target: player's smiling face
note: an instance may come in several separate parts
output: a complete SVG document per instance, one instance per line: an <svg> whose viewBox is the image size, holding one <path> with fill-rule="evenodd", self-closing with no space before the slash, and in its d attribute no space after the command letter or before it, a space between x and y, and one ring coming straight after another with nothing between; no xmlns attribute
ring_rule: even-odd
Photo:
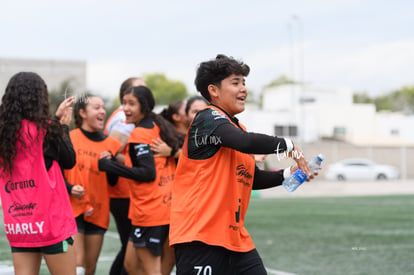
<svg viewBox="0 0 414 275"><path fill-rule="evenodd" d="M93 96L86 98L87 102L85 110L80 110L80 115L82 118L82 128L87 131L94 132L98 131L103 129L104 125L104 121L106 116L106 112L104 107L104 103L102 99L96 96Z"/></svg>
<svg viewBox="0 0 414 275"><path fill-rule="evenodd" d="M209 89L212 103L220 107L233 116L244 111L245 107L245 102L248 94L247 90L245 86L245 78L241 75L237 75L233 74L228 77L222 80L220 87L213 84L209 85Z"/></svg>
<svg viewBox="0 0 414 275"><path fill-rule="evenodd" d="M144 114L141 111L141 105L137 98L132 92L129 93L124 95L122 99L123 108L126 118L126 123L130 123L137 124L144 118Z"/></svg>

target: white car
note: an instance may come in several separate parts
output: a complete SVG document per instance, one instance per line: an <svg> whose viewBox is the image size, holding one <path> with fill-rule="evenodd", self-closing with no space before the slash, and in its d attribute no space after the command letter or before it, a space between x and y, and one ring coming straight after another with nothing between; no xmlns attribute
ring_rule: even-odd
<svg viewBox="0 0 414 275"><path fill-rule="evenodd" d="M346 159L330 165L327 169L325 175L326 178L332 180L338 180L342 181L347 180L376 180L399 179L399 171L394 166L378 164L368 159L356 158L351 159Z"/></svg>

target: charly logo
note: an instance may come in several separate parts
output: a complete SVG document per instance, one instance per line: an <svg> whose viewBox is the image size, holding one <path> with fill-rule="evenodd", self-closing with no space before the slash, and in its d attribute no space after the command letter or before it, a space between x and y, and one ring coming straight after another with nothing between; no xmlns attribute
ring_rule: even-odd
<svg viewBox="0 0 414 275"><path fill-rule="evenodd" d="M5 191L10 194L13 190L14 191L25 189L38 187L35 185L35 181L32 179L29 180L22 181L16 182L8 181L5 186Z"/></svg>
<svg viewBox="0 0 414 275"><path fill-rule="evenodd" d="M141 229L140 228L136 228L134 232L134 234L138 239L141 238L142 234Z"/></svg>

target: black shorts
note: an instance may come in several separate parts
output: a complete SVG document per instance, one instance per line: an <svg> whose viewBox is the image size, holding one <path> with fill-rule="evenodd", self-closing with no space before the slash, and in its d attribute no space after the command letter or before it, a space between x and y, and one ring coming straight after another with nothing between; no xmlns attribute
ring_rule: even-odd
<svg viewBox="0 0 414 275"><path fill-rule="evenodd" d="M267 274L266 270L260 257L256 249L246 252L235 252L219 246L213 246L200 242L193 242L189 243L178 244L174 245L176 258L176 275L219 275L224 274L235 275L239 274L248 275L263 275Z"/></svg>
<svg viewBox="0 0 414 275"><path fill-rule="evenodd" d="M96 225L88 222L84 220L84 216L83 214L77 217L76 216L76 221L78 232L79 233L81 233L85 235L104 235L106 231L106 229Z"/></svg>
<svg viewBox="0 0 414 275"><path fill-rule="evenodd" d="M27 252L36 253L40 253L50 255L56 254L63 253L68 251L68 245L73 245L73 241L74 242L72 237L69 237L69 238L65 240L52 245L41 247L11 247L12 254L13 253Z"/></svg>
<svg viewBox="0 0 414 275"><path fill-rule="evenodd" d="M132 241L135 248L139 248L146 247L153 255L157 256L161 256L164 244L168 236L169 232L169 225L156 226L152 227L134 226L133 224L129 240Z"/></svg>

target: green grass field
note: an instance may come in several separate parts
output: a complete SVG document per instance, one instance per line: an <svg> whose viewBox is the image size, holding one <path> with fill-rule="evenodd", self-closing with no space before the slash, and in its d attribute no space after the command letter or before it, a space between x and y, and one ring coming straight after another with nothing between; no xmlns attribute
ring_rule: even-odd
<svg viewBox="0 0 414 275"><path fill-rule="evenodd" d="M247 227L270 274L295 274L308 275L315 274L322 275L377 274L398 275L414 274L414 196L404 196L325 198L298 198L252 199L247 216ZM108 234L105 238L104 245L96 274L108 274L110 264L119 247L119 240L115 239L113 234ZM2 226L0 230L0 264L11 264L11 254ZM43 265L41 274L48 274L47 270ZM110 231L114 231L114 227L111 222Z"/></svg>

